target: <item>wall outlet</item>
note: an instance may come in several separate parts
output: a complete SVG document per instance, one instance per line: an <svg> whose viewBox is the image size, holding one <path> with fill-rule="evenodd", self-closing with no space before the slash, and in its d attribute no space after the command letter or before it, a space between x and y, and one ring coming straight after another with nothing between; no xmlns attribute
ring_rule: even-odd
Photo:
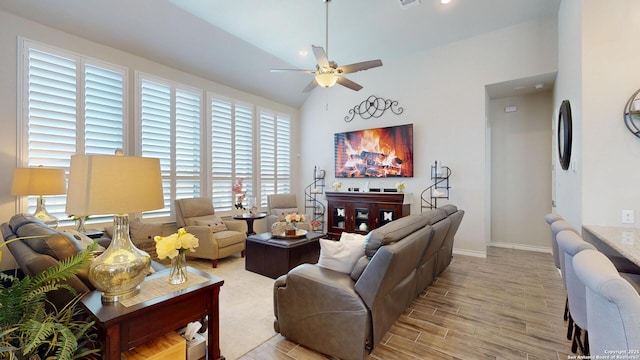
<svg viewBox="0 0 640 360"><path fill-rule="evenodd" d="M621 217L621 222L624 224L633 224L634 222L634 211L632 210L622 210Z"/></svg>

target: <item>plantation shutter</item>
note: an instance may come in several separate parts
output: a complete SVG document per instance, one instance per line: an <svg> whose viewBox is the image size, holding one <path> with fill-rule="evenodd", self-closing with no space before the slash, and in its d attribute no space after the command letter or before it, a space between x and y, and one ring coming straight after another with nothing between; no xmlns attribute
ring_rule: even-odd
<svg viewBox="0 0 640 360"><path fill-rule="evenodd" d="M212 144L211 148L212 170L212 190L213 204L216 211L225 211L234 209L235 196L232 192L232 184L239 178L243 178L243 190L247 190L247 198L244 203L244 207L248 205L248 199L253 195L253 110L251 106L240 105L228 100L213 98L211 102L211 134Z"/></svg>
<svg viewBox="0 0 640 360"><path fill-rule="evenodd" d="M276 173L277 193L291 193L290 180L291 169L290 160L291 152L290 139L291 135L290 130L290 122L288 118L278 116L276 119L276 152L277 156L276 167Z"/></svg>
<svg viewBox="0 0 640 360"><path fill-rule="evenodd" d="M28 54L26 90L27 106L27 140L28 166L60 167L68 170L71 156L76 153L76 121L77 113L76 108L77 90L77 60L55 55L29 47ZM65 211L66 195L46 196L47 209L51 215L61 219L66 217ZM30 196L28 200L28 212L34 214L37 196Z"/></svg>
<svg viewBox="0 0 640 360"><path fill-rule="evenodd" d="M116 149L123 149L124 96L126 70L112 65L100 64L96 61L23 40L24 77L22 100L24 104L22 131L26 140L23 145L26 166L39 166L64 168L68 174L71 156L75 154L113 154ZM71 221L65 212L66 195L47 196L47 210L64 224ZM34 213L37 197L31 196L28 200L28 212Z"/></svg>
<svg viewBox="0 0 640 360"><path fill-rule="evenodd" d="M216 99L212 99L211 104L211 138L212 144L211 148L212 174L212 195L214 208L218 210L230 210L233 204L232 197L232 183L231 179L233 170L232 131L232 102Z"/></svg>
<svg viewBox="0 0 640 360"><path fill-rule="evenodd" d="M176 89L176 129L175 134L176 144L175 148L176 162L175 169L176 167L176 199L200 197L201 191L201 181L200 177L201 171L201 144L200 137L201 121L200 117L201 99L199 94L179 89Z"/></svg>
<svg viewBox="0 0 640 360"><path fill-rule="evenodd" d="M85 65L85 122L84 126L85 132L85 154L94 154L113 155L116 149L123 149L123 121L124 113L123 74L106 69L91 65Z"/></svg>
<svg viewBox="0 0 640 360"><path fill-rule="evenodd" d="M261 111L259 116L260 122L260 160L261 200L262 206L267 207L267 195L279 193L291 193L290 178L291 166L290 161L291 151L290 140L291 136L290 125L290 120L282 116L277 116L267 111Z"/></svg>
<svg viewBox="0 0 640 360"><path fill-rule="evenodd" d="M235 144L234 161L235 167L234 171L235 178L242 178L244 187L247 192L247 201L244 205L248 205L248 199L255 196L253 189L253 113L252 108L244 106L235 105Z"/></svg>
<svg viewBox="0 0 640 360"><path fill-rule="evenodd" d="M151 217L170 216L171 206L171 150L172 146L171 125L171 89L169 86L142 79L140 85L141 150L141 156L157 158L160 160L160 164L163 187L164 208L145 213L145 217Z"/></svg>

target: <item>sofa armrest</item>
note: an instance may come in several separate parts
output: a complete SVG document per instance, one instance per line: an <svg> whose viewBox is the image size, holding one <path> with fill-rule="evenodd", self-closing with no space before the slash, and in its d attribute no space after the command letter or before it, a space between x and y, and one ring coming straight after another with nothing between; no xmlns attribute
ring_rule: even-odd
<svg viewBox="0 0 640 360"><path fill-rule="evenodd" d="M214 241L213 238L214 234L210 227L206 226L186 226L185 229L188 232L194 235L199 241L199 246L195 250L196 253L206 254L210 254L213 256L217 256L218 252L218 245L217 241ZM190 256L194 252L186 251L187 256Z"/></svg>
<svg viewBox="0 0 640 360"><path fill-rule="evenodd" d="M77 295L85 293L94 289L88 278L88 265L87 267L80 269L77 274L70 277L62 283L68 285L76 291L76 295L64 288L53 291L47 292L47 299L52 302L57 309L61 309L65 306ZM51 267L56 266L60 263L49 255L41 254L37 254L26 263L28 270L33 274L39 274Z"/></svg>
<svg viewBox="0 0 640 360"><path fill-rule="evenodd" d="M267 215L266 219L267 225L267 232L271 232L273 224L276 224L274 223L278 222L278 216L276 215Z"/></svg>
<svg viewBox="0 0 640 360"><path fill-rule="evenodd" d="M301 264L274 282L274 313L276 317L275 328L285 337L315 350L341 358L364 358L371 338L371 323L369 311L354 289L354 283L349 274L345 274L311 264Z"/></svg>
<svg viewBox="0 0 640 360"><path fill-rule="evenodd" d="M223 220L224 224L227 226L228 230L240 232L246 234L248 230L248 227L246 221L238 220Z"/></svg>

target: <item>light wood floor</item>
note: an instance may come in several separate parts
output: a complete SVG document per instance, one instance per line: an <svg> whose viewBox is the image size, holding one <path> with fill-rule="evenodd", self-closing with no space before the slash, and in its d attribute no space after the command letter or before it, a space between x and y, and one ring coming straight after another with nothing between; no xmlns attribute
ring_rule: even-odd
<svg viewBox="0 0 640 360"><path fill-rule="evenodd" d="M489 248L487 259L455 255L451 264L445 272L418 297L397 321L369 357L370 360L385 359L523 359L532 360L567 359L570 353L570 343L566 338L566 324L562 318L566 293L550 254L499 248ZM241 360L302 359L327 359L330 358L287 340L278 335L243 356Z"/></svg>

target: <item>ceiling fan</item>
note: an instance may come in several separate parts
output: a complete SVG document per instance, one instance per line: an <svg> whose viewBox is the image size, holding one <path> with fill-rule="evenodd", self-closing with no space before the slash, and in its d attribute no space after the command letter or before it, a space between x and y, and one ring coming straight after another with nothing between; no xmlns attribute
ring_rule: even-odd
<svg viewBox="0 0 640 360"><path fill-rule="evenodd" d="M328 57L328 9L330 0L323 0L326 4L326 52L324 47L312 45L312 49L317 62L316 70L288 69L271 69L272 72L293 71L308 73L315 75L314 79L304 88L303 92L309 92L314 89L317 85L328 88L337 83L350 89L358 91L364 87L342 76L343 74L347 74L382 66L382 61L378 59L350 64L348 65L340 66L334 61L330 61Z"/></svg>

